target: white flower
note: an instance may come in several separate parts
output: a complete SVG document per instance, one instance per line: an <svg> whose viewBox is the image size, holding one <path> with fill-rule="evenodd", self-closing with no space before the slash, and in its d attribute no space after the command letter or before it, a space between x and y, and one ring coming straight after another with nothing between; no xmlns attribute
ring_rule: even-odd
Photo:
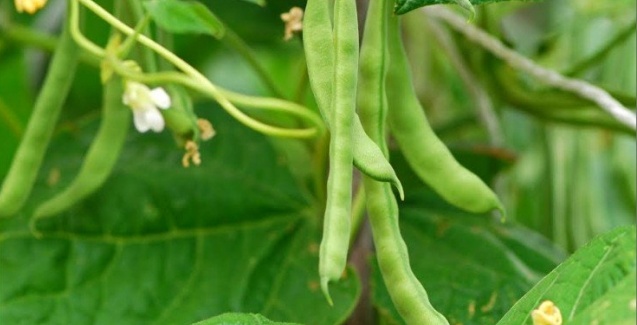
<svg viewBox="0 0 637 325"><path fill-rule="evenodd" d="M168 109L171 105L171 99L164 89L160 87L152 89L143 84L131 81L127 81L125 91L123 95L123 103L129 106L133 110L134 118L134 123L137 130L142 133L146 132L151 129L155 132L161 132L166 125L159 109Z"/></svg>

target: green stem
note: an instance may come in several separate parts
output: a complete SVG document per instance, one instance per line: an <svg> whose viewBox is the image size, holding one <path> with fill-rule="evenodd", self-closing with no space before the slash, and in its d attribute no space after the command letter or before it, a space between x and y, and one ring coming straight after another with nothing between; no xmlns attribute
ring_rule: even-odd
<svg viewBox="0 0 637 325"><path fill-rule="evenodd" d="M630 128L618 122L597 110L584 100L574 97L569 94L562 94L551 92L550 94L544 93L532 92L522 89L511 74L495 71L493 79L494 83L493 87L504 101L518 109L543 120L588 127L597 127L625 133L635 133Z"/></svg>
<svg viewBox="0 0 637 325"><path fill-rule="evenodd" d="M79 46L92 54L102 59L105 55L105 50L92 42L83 35L79 26L80 22L80 10L79 5L77 1L71 1L70 3L71 7L69 21L70 19L70 32L74 40Z"/></svg>
<svg viewBox="0 0 637 325"><path fill-rule="evenodd" d="M10 42L19 43L29 47L31 47L53 53L60 43L58 38L44 33L39 32L30 28L19 25L11 25L10 27L1 30L2 34L2 38L6 38ZM84 52L79 55L80 62L96 67L99 67L99 58Z"/></svg>
<svg viewBox="0 0 637 325"><path fill-rule="evenodd" d="M138 35L139 35L145 30L147 26L150 21L150 15L145 15L137 24L135 28L135 33L129 36L119 47L117 52L119 57L126 57L130 52L135 44ZM152 68L152 64L145 64L148 66L144 68ZM146 69L146 71L154 72L153 71ZM146 52L151 52L149 51L143 51Z"/></svg>
<svg viewBox="0 0 637 325"><path fill-rule="evenodd" d="M219 96L219 92L216 86L211 83L208 79L193 67L176 55L145 35L138 35L137 38L140 43L146 46L176 66L180 70L190 76L196 81L204 83L206 88L210 89L212 96ZM135 30L122 22L100 6L91 0L76 0L73 2L77 2L81 3L109 24L128 36L135 34Z"/></svg>
<svg viewBox="0 0 637 325"><path fill-rule="evenodd" d="M323 121L320 116L316 114L312 111L305 107L296 103L276 98L255 97L242 94L219 88L222 94L232 102L238 105L255 108L264 109L276 109L283 112L287 112L310 121L315 126L319 133L325 132Z"/></svg>
<svg viewBox="0 0 637 325"><path fill-rule="evenodd" d="M30 28L18 25L12 25L2 29L2 37L17 42L39 48L45 49L49 51L53 51L58 43L55 37L42 33L34 31Z"/></svg>
<svg viewBox="0 0 637 325"><path fill-rule="evenodd" d="M490 35L484 31L466 23L463 19L452 12L444 9L430 10L427 13L443 20L450 26L472 42L474 42L505 62L510 66L529 75L551 87L572 93L595 104L609 115L633 129L637 129L637 120L634 112L626 107L610 95L608 92L601 88L583 80L566 77L552 70L540 66L531 60L508 48L499 40Z"/></svg>
<svg viewBox="0 0 637 325"><path fill-rule="evenodd" d="M146 48L142 48L142 54L143 60L144 66L143 64L144 71L151 72L156 72L158 68L158 63L156 58L153 52ZM138 21L140 20L150 22L150 17L148 14L144 14L143 6L140 1L126 1L133 16L134 20ZM151 36L151 32L148 24L144 23L139 32L147 36Z"/></svg>
<svg viewBox="0 0 637 325"><path fill-rule="evenodd" d="M602 117L587 117L574 115L572 116L565 115L565 116L556 115L536 110L525 108L519 108L523 111L541 120L563 124L578 127L600 128L623 133L634 136L635 132L631 129L622 124L620 124L614 121L609 121Z"/></svg>
<svg viewBox="0 0 637 325"><path fill-rule="evenodd" d="M219 103L224 110L240 122L249 127L260 132L270 135L283 137L306 138L314 137L319 131L315 129L287 129L272 126L253 119L233 105L223 94L219 88L208 80L205 76L185 61L173 53L145 35L138 35L137 38L140 43L151 49L168 61L191 78L188 83L196 89L210 96ZM135 30L122 22L91 0L76 0L72 3L78 2L81 3L109 24L129 36L135 34ZM82 40L84 46L88 46L89 51L98 51L94 49L89 48L95 44ZM98 50L103 52L103 48ZM83 40L83 36L79 38Z"/></svg>
<svg viewBox="0 0 637 325"><path fill-rule="evenodd" d="M298 138L311 138L323 132L322 125L322 121L320 117L301 105L275 98L269 98L253 97L236 93L220 88L214 89L220 94L224 101L221 105L227 104L226 110L231 115L247 126L266 134L274 136ZM182 85L205 94L210 94L210 90L207 85L198 83L191 78L181 73L172 71L147 74L132 71L125 66L113 57L109 57L109 62L115 71L119 74L128 79L147 84L168 83L173 83ZM315 127L303 129L289 129L272 126L256 120L239 110L232 102L234 101L241 105L268 110L274 110L286 112L303 118L310 121Z"/></svg>

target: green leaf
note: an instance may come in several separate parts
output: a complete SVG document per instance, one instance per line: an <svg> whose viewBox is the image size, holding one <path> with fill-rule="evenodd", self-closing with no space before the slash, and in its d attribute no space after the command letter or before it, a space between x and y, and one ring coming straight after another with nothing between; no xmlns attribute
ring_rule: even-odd
<svg viewBox="0 0 637 325"><path fill-rule="evenodd" d="M144 3L145 8L149 13L154 21L163 29L172 33L181 34L207 34L219 39L223 37L225 30L223 23L202 3L193 1L167 0L152 0Z"/></svg>
<svg viewBox="0 0 637 325"><path fill-rule="evenodd" d="M470 10L470 5L478 5L496 2L510 1L512 0L396 0L396 4L394 10L395 14L404 14L417 8L429 5L440 4L457 4L465 9ZM516 0L519 1L537 1L535 0Z"/></svg>
<svg viewBox="0 0 637 325"><path fill-rule="evenodd" d="M248 314L230 313L220 315L206 320L195 323L192 325L297 325L299 324L287 323L275 322L270 320L263 316L258 314Z"/></svg>
<svg viewBox="0 0 637 325"><path fill-rule="evenodd" d="M516 224L500 222L487 216L478 216L465 213L446 203L429 188L415 178L402 156L392 151L392 162L405 186L406 200L400 204L400 221L401 231L408 247L412 269L427 291L434 307L446 316L451 324L494 324L509 310L511 306L545 275L565 259L565 254L542 236ZM493 155L487 150L487 155L465 150L459 155L457 151L453 154L460 157L464 165L471 169L487 181L493 177L498 170L506 165L507 156ZM375 261L373 262L373 302L383 320L389 324L402 324L402 320L395 310L387 292Z"/></svg>
<svg viewBox="0 0 637 325"><path fill-rule="evenodd" d="M616 229L597 238L577 251L568 259L543 279L517 303L502 319L498 324L504 325L513 324L530 324L531 313L543 300L551 300L560 309L565 324L635 324L636 319L635 297L636 299L635 278L636 235L634 226L624 226Z"/></svg>
<svg viewBox="0 0 637 325"><path fill-rule="evenodd" d="M357 274L349 269L344 279L331 287L335 303L334 307L329 306L320 292L318 275L319 209L299 189L287 166L263 136L240 125L217 106L207 105L205 114L198 114L214 123L218 136L200 146L202 166L181 168L182 149L175 147L169 133L135 135L129 139L112 176L97 193L57 217L41 220L37 227L45 234L42 239L35 239L27 229L28 210L16 218L0 220L0 318L3 324L188 324L227 312L258 313L273 320L311 324L341 324L352 311L361 292ZM76 172L95 125L91 124L82 131L59 136L50 151L29 207L60 190L72 179ZM62 180L55 184L45 182L51 170L58 170Z"/></svg>

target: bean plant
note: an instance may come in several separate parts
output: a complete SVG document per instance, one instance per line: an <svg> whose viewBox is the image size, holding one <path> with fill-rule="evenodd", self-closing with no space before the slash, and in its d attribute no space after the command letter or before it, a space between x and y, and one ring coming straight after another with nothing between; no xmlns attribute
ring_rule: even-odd
<svg viewBox="0 0 637 325"><path fill-rule="evenodd" d="M0 324L534 324L632 324L636 323L635 212L637 206L635 136L635 1L369 0L196 1L192 0L17 0L0 4L0 180Z"/></svg>

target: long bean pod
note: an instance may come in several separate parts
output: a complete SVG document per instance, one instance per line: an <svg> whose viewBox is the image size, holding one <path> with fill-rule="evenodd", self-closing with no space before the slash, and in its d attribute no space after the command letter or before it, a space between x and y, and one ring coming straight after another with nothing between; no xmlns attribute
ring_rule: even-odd
<svg viewBox="0 0 637 325"><path fill-rule="evenodd" d="M418 176L448 202L467 211L477 213L483 213L498 209L504 218L504 210L498 198L480 178L459 164L444 144L433 132L428 122L423 109L418 100L411 81L411 75L408 61L400 39L400 34L397 30L390 38L389 50L392 59L389 67L387 85L387 95L391 105L388 115L390 129L408 163Z"/></svg>
<svg viewBox="0 0 637 325"><path fill-rule="evenodd" d="M329 149L329 171L327 185L327 197L324 218L323 238L320 245L319 260L319 273L322 290L331 304L331 299L328 288L328 282L340 279L346 267L351 227L352 174L353 170L352 122L355 114L356 98L358 55L359 49L356 4L355 0L336 0L334 10L334 64L333 69L334 77L334 84L330 115L328 119L332 122Z"/></svg>
<svg viewBox="0 0 637 325"><path fill-rule="evenodd" d="M67 20L50 64L49 69L41 90L37 98L29 121L26 130L0 190L0 216L9 216L15 214L23 205L30 194L57 121L60 112L75 76L75 71L78 61L79 51L70 34Z"/></svg>
<svg viewBox="0 0 637 325"><path fill-rule="evenodd" d="M399 229L399 212L396 198L392 192L389 184L379 182L369 177L364 177L364 184L367 197L367 207L371 225L377 258L384 281L394 305L407 324L428 325L439 325L448 324L447 320L431 305L426 291L411 270L407 248ZM358 108L366 131L387 155L386 134L386 120L388 101L386 94L386 75L389 57L387 49L388 38L399 36L388 33L395 27L388 27L392 8L390 0L372 0L369 7L361 51L361 77L358 95ZM393 17L391 24L396 24L397 18Z"/></svg>
<svg viewBox="0 0 637 325"><path fill-rule="evenodd" d="M329 129L332 121L328 118L333 91L334 77L332 73L334 64L333 45L334 37L329 12L329 0L308 0L305 12L303 37L305 53L312 90L315 95L318 107ZM393 168L377 146L364 131L359 117L356 113L353 122L353 163L363 173L379 181L391 182L396 188L402 198L404 197L403 188Z"/></svg>
<svg viewBox="0 0 637 325"><path fill-rule="evenodd" d="M94 192L106 181L114 166L125 141L131 118L131 111L122 103L122 79L113 76L104 86L102 120L97 134L88 151L78 174L69 186L57 195L41 204L35 211L32 222L33 226L38 219L52 216L65 210Z"/></svg>

